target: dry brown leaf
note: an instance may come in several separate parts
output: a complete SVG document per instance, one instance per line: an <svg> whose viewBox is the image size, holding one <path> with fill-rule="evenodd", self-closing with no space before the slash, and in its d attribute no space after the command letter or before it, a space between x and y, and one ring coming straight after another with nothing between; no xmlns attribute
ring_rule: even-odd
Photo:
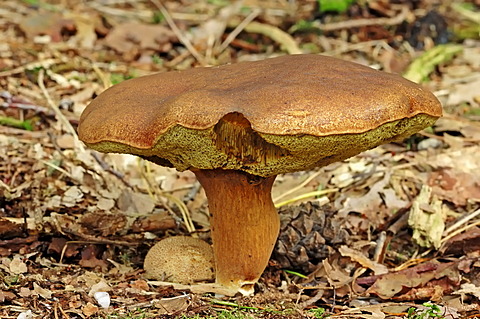
<svg viewBox="0 0 480 319"><path fill-rule="evenodd" d="M43 298L45 299L49 299L52 298L52 291L43 288L35 282L33 284L33 291Z"/></svg>
<svg viewBox="0 0 480 319"><path fill-rule="evenodd" d="M63 134L56 139L56 142L60 148L65 149L73 149L75 146L75 139L72 135L68 134Z"/></svg>
<svg viewBox="0 0 480 319"><path fill-rule="evenodd" d="M190 304L189 295L181 295L176 297L168 298L163 298L157 301L153 302L153 305L157 308L160 315L164 315L178 313L187 309L189 304Z"/></svg>
<svg viewBox="0 0 480 319"><path fill-rule="evenodd" d="M82 215L80 219L80 223L83 227L82 229L82 233L94 235L109 236L122 232L125 228L127 224L127 217L123 214L117 213L97 212L89 213Z"/></svg>
<svg viewBox="0 0 480 319"><path fill-rule="evenodd" d="M472 174L459 171L455 169L440 169L429 174L428 185L432 187L434 194L441 198L449 201L458 206L465 206L470 201L480 201L480 177L476 174Z"/></svg>
<svg viewBox="0 0 480 319"><path fill-rule="evenodd" d="M98 209L106 211L110 211L115 205L115 201L112 199L108 198L104 198L102 197L97 201L96 205Z"/></svg>
<svg viewBox="0 0 480 319"><path fill-rule="evenodd" d="M112 289L108 283L104 280L100 280L100 281L92 285L88 294L89 296L93 296L98 292L108 292L112 290Z"/></svg>
<svg viewBox="0 0 480 319"><path fill-rule="evenodd" d="M48 247L48 252L51 253L55 253L60 256L63 252L63 258L68 258L74 256L78 254L78 250L79 246L80 245L72 243L68 244L66 248L64 248L67 242L68 241L64 238L53 237Z"/></svg>
<svg viewBox="0 0 480 319"><path fill-rule="evenodd" d="M480 97L480 76L476 78L477 79L472 80L467 83L458 84L454 85L452 91L449 95L449 97L447 101L447 105L458 105L462 103L466 102L473 106L478 106L477 102Z"/></svg>
<svg viewBox="0 0 480 319"><path fill-rule="evenodd" d="M442 277L446 277L450 286L457 285L460 283L460 275L458 271L456 263L440 263L436 261L431 261L411 268L400 271L377 276L367 277L357 279L357 283L361 285L368 284L373 278L374 282L368 289L366 293L371 293L376 295L383 299L388 299L392 298L406 289L411 288L417 288L422 287L432 280L441 279Z"/></svg>
<svg viewBox="0 0 480 319"><path fill-rule="evenodd" d="M167 27L160 25L152 25L135 22L131 22L116 26L107 36L105 39L105 44L120 53L128 53L135 49L140 50L154 50L158 52L166 52L171 49L172 46L171 41L177 41L175 34Z"/></svg>
<svg viewBox="0 0 480 319"><path fill-rule="evenodd" d="M91 268L95 268L100 267L98 268L106 269L108 268L108 264L103 260L97 258L98 251L98 247L94 245L88 245L82 252L81 254L82 258L79 262L79 263L82 267Z"/></svg>
<svg viewBox="0 0 480 319"><path fill-rule="evenodd" d="M72 44L85 49L93 49L97 36L95 29L96 25L100 24L100 18L97 13L90 12L87 16L87 14L72 12L74 13L68 13L65 17L69 19L74 21L76 27L76 31L75 36L72 37L69 42Z"/></svg>
<svg viewBox="0 0 480 319"><path fill-rule="evenodd" d="M28 269L26 264L23 262L19 256L15 256L11 262L10 261L9 269L12 274L18 274L27 273Z"/></svg>
<svg viewBox="0 0 480 319"><path fill-rule="evenodd" d="M476 297L479 301L480 299L480 287L477 286L471 283L465 283L461 285L461 289L460 289L452 293L456 295L460 295L464 296L466 294L472 295Z"/></svg>
<svg viewBox="0 0 480 319"><path fill-rule="evenodd" d="M383 310L384 306L381 304L378 304L374 305L369 305L355 308L346 310L341 312L340 316L344 315L348 315L350 319L351 318L377 319L382 319L386 318L386 315Z"/></svg>
<svg viewBox="0 0 480 319"><path fill-rule="evenodd" d="M472 252L476 251L480 251L480 227L472 227L465 232L455 236L446 242L440 250L442 254L455 255L465 255Z"/></svg>
<svg viewBox="0 0 480 319"><path fill-rule="evenodd" d="M382 222L386 213L394 212L409 205L408 202L400 198L393 189L389 187L391 173L385 173L382 179L372 185L367 193L356 197L345 195L346 199L342 207L339 207L339 213L358 212L366 216L371 223L377 224Z"/></svg>
<svg viewBox="0 0 480 319"><path fill-rule="evenodd" d="M29 288L25 287L21 287L19 292L18 294L22 297L26 298L31 296L32 295L32 291Z"/></svg>
<svg viewBox="0 0 480 319"><path fill-rule="evenodd" d="M331 263L326 259L322 261L322 263L323 267L328 281L329 281L330 285L334 287L335 288L341 288L349 284L349 283L353 281L353 278L347 274L344 270L339 268L335 263Z"/></svg>
<svg viewBox="0 0 480 319"><path fill-rule="evenodd" d="M136 193L128 189L124 189L118 198L117 203L118 208L122 211L127 214L133 213L134 214L147 214L152 212L155 206L155 201L148 195L144 194Z"/></svg>
<svg viewBox="0 0 480 319"><path fill-rule="evenodd" d="M53 12L46 12L44 13L37 13L31 14L23 18L19 25L20 29L25 33L28 38L32 39L37 36L42 35L46 35L50 36L52 42L58 42L62 41L62 31L66 29L71 31L76 29L73 21L69 19L65 19L61 14Z"/></svg>
<svg viewBox="0 0 480 319"><path fill-rule="evenodd" d="M87 317L89 317L95 314L99 311L99 308L95 305L90 302L87 302L87 303L82 309L83 314Z"/></svg>
<svg viewBox="0 0 480 319"><path fill-rule="evenodd" d="M371 260L359 251L352 249L347 246L344 245L339 248L339 252L343 255L342 256L350 257L352 260L357 262L364 267L372 270L373 271L375 275L379 275L383 274L388 273L388 269L386 266L379 263Z"/></svg>
<svg viewBox="0 0 480 319"><path fill-rule="evenodd" d="M83 196L83 192L80 190L78 186L72 186L67 189L64 193L61 200L61 204L64 206L68 207L72 207L82 200Z"/></svg>

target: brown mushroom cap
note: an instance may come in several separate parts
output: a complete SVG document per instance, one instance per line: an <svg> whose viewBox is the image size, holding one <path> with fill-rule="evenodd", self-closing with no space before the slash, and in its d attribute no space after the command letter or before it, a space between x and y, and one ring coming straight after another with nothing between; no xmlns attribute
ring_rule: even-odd
<svg viewBox="0 0 480 319"><path fill-rule="evenodd" d="M212 248L209 244L199 239L185 236L176 236L163 239L154 245L147 254L144 263L144 267L147 277L153 279L178 283L187 284L191 284L200 281L210 281L214 279L214 257Z"/></svg>
<svg viewBox="0 0 480 319"><path fill-rule="evenodd" d="M390 141L406 137L434 123L442 114L441 105L434 95L418 85L399 76L378 71L358 64L320 55L292 55L255 62L246 62L223 66L157 74L125 81L105 91L88 106L80 119L79 136L89 146L100 151L137 154L159 164L183 170L194 168L201 169L233 169L264 177L321 166L350 157L360 152Z"/></svg>

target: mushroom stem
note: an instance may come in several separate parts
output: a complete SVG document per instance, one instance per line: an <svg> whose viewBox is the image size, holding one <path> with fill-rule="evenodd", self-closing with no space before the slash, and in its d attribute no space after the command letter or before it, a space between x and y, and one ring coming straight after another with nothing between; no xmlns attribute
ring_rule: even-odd
<svg viewBox="0 0 480 319"><path fill-rule="evenodd" d="M271 198L271 189L276 176L265 178L234 170L192 170L205 190L209 202L210 220L216 269L216 282L235 292L240 292L245 295L253 294L254 285L260 277L267 265L279 233L280 223L278 215Z"/></svg>

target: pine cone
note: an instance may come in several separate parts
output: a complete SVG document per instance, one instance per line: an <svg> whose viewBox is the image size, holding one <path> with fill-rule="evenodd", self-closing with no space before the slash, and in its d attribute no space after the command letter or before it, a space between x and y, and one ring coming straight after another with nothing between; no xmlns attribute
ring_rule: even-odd
<svg viewBox="0 0 480 319"><path fill-rule="evenodd" d="M333 245L340 245L345 243L348 237L348 232L342 228L344 221L336 218L336 212L326 205L321 207L318 203L313 202L309 202L295 207L287 207L280 210L281 228L280 234L273 252L272 258L279 263L282 268L299 271L303 273L307 274L313 271L318 263L329 255L334 250Z"/></svg>

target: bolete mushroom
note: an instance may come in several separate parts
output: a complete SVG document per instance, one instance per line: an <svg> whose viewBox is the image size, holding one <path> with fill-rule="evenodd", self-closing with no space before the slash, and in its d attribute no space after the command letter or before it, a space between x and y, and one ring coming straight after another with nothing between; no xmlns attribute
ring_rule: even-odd
<svg viewBox="0 0 480 319"><path fill-rule="evenodd" d="M191 170L202 184L208 197L216 271L216 282L228 288L233 292L252 293L253 287L266 267L279 232L279 219L271 198L271 187L277 174L310 169L348 158L363 151L394 140L400 140L434 123L442 114L441 105L434 95L420 86L397 75L389 74L354 63L319 55L291 55L259 61L157 74L129 80L114 86L97 97L83 112L78 128L80 138L90 147L99 151L135 154L158 164L175 168L180 171Z"/></svg>

